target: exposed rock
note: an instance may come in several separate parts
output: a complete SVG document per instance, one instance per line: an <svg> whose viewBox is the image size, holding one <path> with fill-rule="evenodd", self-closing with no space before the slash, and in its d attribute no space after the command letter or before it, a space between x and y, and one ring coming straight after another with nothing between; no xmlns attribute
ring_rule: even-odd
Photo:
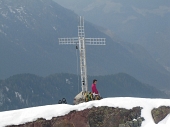
<svg viewBox="0 0 170 127"><path fill-rule="evenodd" d="M143 120L144 122L144 118L140 117L131 121L128 121L124 124L119 124L119 127L141 127L142 123Z"/></svg>
<svg viewBox="0 0 170 127"><path fill-rule="evenodd" d="M18 125L14 125L8 126L6 127L51 127L51 122L48 120L41 118L37 119L37 120L33 122L29 122L25 124Z"/></svg>
<svg viewBox="0 0 170 127"><path fill-rule="evenodd" d="M170 107L162 106L158 108L155 108L151 111L152 115L153 118L155 123L157 124L158 123L162 120L169 114L170 114Z"/></svg>
<svg viewBox="0 0 170 127"><path fill-rule="evenodd" d="M12 125L7 127L123 127L123 125L128 125L127 123L134 120L135 119L140 122L130 122L135 125L135 124L139 126L128 126L131 127L140 127L141 123L142 123L143 119L139 119L141 116L141 107L135 107L132 109L128 110L123 108L119 108L109 107L103 106L105 107L94 107L90 109L86 109L82 111L72 111L68 114L64 116L55 117L50 120L46 120L42 118L38 119L35 121L20 125Z"/></svg>
<svg viewBox="0 0 170 127"><path fill-rule="evenodd" d="M89 121L90 127L94 127L99 126L104 127L108 126L106 127L117 127L122 123L126 123L126 121L131 121L129 120L138 119L136 118L140 117L141 113L141 109L140 107L136 107L130 110L125 109L121 108L102 107L101 108L97 109L99 108L93 108L89 113Z"/></svg>
<svg viewBox="0 0 170 127"><path fill-rule="evenodd" d="M80 103L86 102L85 101L85 100L84 96L82 92L80 92L80 93L76 95L73 101L73 104L76 105Z"/></svg>
<svg viewBox="0 0 170 127"><path fill-rule="evenodd" d="M80 103L91 101L96 100L100 100L103 98L101 96L97 95L93 95L93 93L89 91L85 92L81 92L75 96L74 101L73 99L73 104L76 105Z"/></svg>

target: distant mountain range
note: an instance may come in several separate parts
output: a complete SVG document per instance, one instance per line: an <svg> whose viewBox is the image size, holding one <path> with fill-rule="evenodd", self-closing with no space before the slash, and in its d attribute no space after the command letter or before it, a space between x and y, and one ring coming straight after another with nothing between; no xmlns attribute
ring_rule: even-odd
<svg viewBox="0 0 170 127"><path fill-rule="evenodd" d="M79 93L81 88L78 84L80 85L80 81L79 80L77 80L81 78L74 74L67 74L61 73L63 74L56 74L50 75L46 77L41 77L36 75L30 74L20 74L12 76L4 80L0 80L0 111L12 110L17 109L46 105L57 104L59 100L66 99L67 103L72 104L73 104L73 100L75 96ZM167 95L163 92L151 86L142 83L137 80L129 75L124 73L118 73L120 74L101 76L88 76L89 82L89 91L91 91L90 87L94 78L98 80L97 87L100 93L103 98L110 97L132 97L155 98L169 98L169 95Z"/></svg>
<svg viewBox="0 0 170 127"><path fill-rule="evenodd" d="M53 0L65 7L71 10L80 15L82 15L89 21L95 24L106 28L113 32L112 36L116 37L117 36L121 39L127 42L135 43L139 44L145 48L157 62L161 64L165 68L170 72L170 49L169 51L170 45L170 0L162 0L138 1L130 0L126 1L114 0L85 0L87 1L82 0L76 1L78 0L70 0L72 1L64 0Z"/></svg>
<svg viewBox="0 0 170 127"><path fill-rule="evenodd" d="M76 63L79 58L76 54L76 47L68 45L69 46L59 46L58 41L58 37L77 37L77 27L79 23L79 16L72 11L66 9L59 5L55 2L51 0L1 0L0 3L0 50L0 71L0 79L4 79L8 77L16 74L29 73L42 76L46 76L51 74L60 73L70 73L77 74L79 66L80 65ZM162 90L170 91L170 73L163 67L143 48L140 45L127 43L115 39L106 34L107 30L89 22L85 20L85 31L86 37L102 37L106 38L106 46L87 46L87 69L88 75L104 75L120 73L121 72L126 73L134 77L138 80L147 84L149 84Z"/></svg>

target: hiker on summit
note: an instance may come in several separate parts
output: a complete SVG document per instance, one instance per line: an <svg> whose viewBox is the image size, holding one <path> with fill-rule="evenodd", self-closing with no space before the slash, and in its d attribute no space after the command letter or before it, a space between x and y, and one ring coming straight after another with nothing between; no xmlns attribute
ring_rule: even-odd
<svg viewBox="0 0 170 127"><path fill-rule="evenodd" d="M92 91L92 93L95 95L99 95L99 93L96 87L97 81L95 78L93 81L92 87L91 85Z"/></svg>

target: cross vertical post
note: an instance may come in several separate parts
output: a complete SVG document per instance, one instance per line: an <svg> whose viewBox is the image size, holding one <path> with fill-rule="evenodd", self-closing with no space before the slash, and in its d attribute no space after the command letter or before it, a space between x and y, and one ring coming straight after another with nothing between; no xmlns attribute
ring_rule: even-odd
<svg viewBox="0 0 170 127"><path fill-rule="evenodd" d="M84 25L84 20L81 16L80 18L80 25L78 27L78 31L79 43L80 59L80 68L81 74L82 90L83 92L87 92L88 91L88 87L87 74L86 58L86 53L85 40Z"/></svg>
<svg viewBox="0 0 170 127"><path fill-rule="evenodd" d="M85 38L84 24L84 20L80 15L80 23L78 27L78 37L72 38L59 38L59 44L78 44L79 46L80 63L81 80L82 90L82 92L88 92L88 85L87 72L86 55L86 45L105 45L105 38Z"/></svg>

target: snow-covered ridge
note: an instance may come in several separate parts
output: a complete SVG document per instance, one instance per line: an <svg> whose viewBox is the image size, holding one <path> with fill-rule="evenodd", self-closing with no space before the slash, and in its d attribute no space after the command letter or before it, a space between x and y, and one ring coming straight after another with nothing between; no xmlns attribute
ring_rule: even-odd
<svg viewBox="0 0 170 127"><path fill-rule="evenodd" d="M20 23L20 25L24 25L25 27L26 28L31 29L35 29L35 27L37 27L39 23L36 19L35 16L36 13L33 11L38 11L37 13L39 18L43 18L40 16L43 16L45 12L46 14L48 9L49 8L53 8L53 5L47 5L47 7L44 0L42 1L41 1L44 5L44 7L39 10L39 9L32 11L34 10L30 9L32 7L37 5L31 5L31 6L27 3L30 3L30 1L20 2L22 3L14 2L14 3L10 1L0 1L0 17L1 15L4 19L9 20L9 21L15 23L13 24ZM6 28L1 25L0 28L0 33L4 34L6 37L7 33L5 33L6 29ZM55 26L51 26L51 30L52 29L56 31L57 29L57 27ZM51 12L51 15L55 15L56 18L56 14L52 14ZM6 25L5 23L4 25ZM7 27L9 27L8 25Z"/></svg>
<svg viewBox="0 0 170 127"><path fill-rule="evenodd" d="M101 100L88 102L89 103L82 103L78 105L74 105L60 104L43 106L30 108L23 109L10 111L0 112L0 126L3 127L7 125L16 124L14 125L22 124L24 123L33 121L37 119L38 118L44 118L48 120L49 120L53 117L61 116L66 114L73 110L81 111L87 108L92 108L94 105L95 107L102 106L116 107L130 109L137 106L143 107L141 114L141 116L145 118L145 121L143 121L142 126L143 127L170 127L170 114L163 120L157 124L154 123L151 113L151 111L153 108L157 108L161 106L170 106L170 100L168 99L151 99L139 98L121 97L117 97L115 98L106 98Z"/></svg>

